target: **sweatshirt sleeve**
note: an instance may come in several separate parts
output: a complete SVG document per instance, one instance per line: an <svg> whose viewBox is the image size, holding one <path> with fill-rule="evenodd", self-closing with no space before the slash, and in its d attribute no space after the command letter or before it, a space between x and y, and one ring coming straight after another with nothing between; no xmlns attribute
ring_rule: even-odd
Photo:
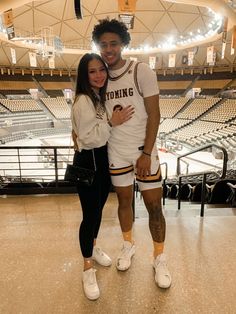
<svg viewBox="0 0 236 314"><path fill-rule="evenodd" d="M77 135L77 140L79 148L90 149L102 146L106 144L110 135L111 127L108 125L105 111L102 116L101 114L98 115L91 100L86 95L81 95L74 104L72 108L72 126L74 130Z"/></svg>

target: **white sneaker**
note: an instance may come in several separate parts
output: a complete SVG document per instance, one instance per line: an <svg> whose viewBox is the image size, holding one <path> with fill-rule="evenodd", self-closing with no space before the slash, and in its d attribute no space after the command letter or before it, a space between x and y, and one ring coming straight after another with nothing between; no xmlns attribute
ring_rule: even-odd
<svg viewBox="0 0 236 314"><path fill-rule="evenodd" d="M128 269L131 265L131 259L132 257L135 253L135 245L131 243L128 241L124 241L124 243L120 254L117 259L116 266L118 270L124 271Z"/></svg>
<svg viewBox="0 0 236 314"><path fill-rule="evenodd" d="M158 255L154 261L153 266L155 270L155 280L159 287L162 288L169 288L171 284L171 276L169 271L167 267L166 257L164 253L163 253L159 255Z"/></svg>
<svg viewBox="0 0 236 314"><path fill-rule="evenodd" d="M94 260L99 264L103 266L110 266L112 263L111 258L105 253L101 250L101 248L95 246L93 249L93 254L92 256L93 260Z"/></svg>
<svg viewBox="0 0 236 314"><path fill-rule="evenodd" d="M87 298L91 300L95 300L99 298L100 294L99 288L97 284L96 277L96 273L95 275L96 270L93 268L91 268L83 272L83 279L82 277L84 292Z"/></svg>

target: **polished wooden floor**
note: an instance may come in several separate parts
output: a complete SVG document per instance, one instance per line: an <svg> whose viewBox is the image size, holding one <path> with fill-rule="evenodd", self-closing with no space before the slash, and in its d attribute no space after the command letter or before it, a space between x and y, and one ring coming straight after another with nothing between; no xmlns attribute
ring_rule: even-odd
<svg viewBox="0 0 236 314"><path fill-rule="evenodd" d="M154 273L151 265L152 259L152 244L149 232L147 214L140 198L136 197L136 216L134 228L136 251L131 268L126 272L118 272L115 267L115 260L122 242L117 215L117 202L115 194L111 193L105 209L98 243L113 258L113 265L107 269L96 264L98 281L101 291L101 297L96 301L88 301L83 294L81 279L82 263L78 240L78 230L81 218L80 204L77 195L53 195L0 197L0 314L77 314L90 313L113 314L133 313L137 314L152 313L176 313L180 314L189 313L236 314L236 210L231 208L206 208L205 217L199 218L200 204L183 203L182 209L178 212L176 201L167 200L164 210L167 224L166 251L170 270L173 278L171 289L163 290L157 287L154 281Z"/></svg>

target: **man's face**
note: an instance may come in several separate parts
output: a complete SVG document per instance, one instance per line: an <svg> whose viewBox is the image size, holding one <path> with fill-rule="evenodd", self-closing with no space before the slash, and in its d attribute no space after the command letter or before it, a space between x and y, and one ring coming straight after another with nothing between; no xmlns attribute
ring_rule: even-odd
<svg viewBox="0 0 236 314"><path fill-rule="evenodd" d="M107 64L110 69L118 69L120 66L121 61L122 63L121 53L123 46L121 40L121 39L118 34L112 33L105 33L100 37L99 42L99 48L101 55L103 59Z"/></svg>

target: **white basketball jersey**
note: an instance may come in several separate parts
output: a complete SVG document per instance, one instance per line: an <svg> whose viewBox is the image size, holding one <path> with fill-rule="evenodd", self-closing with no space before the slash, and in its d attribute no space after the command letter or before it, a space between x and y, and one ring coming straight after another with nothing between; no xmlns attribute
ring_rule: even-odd
<svg viewBox="0 0 236 314"><path fill-rule="evenodd" d="M111 133L109 140L109 145L112 151L118 151L125 154L130 151L137 150L140 146L144 145L144 142L146 133L147 115L143 97L147 97L155 95L159 93L156 75L149 67L147 64L130 61L126 61L125 66L120 69L113 71L109 71L109 78L106 99L106 106L109 118L111 117L113 110L119 107L123 108L129 105L133 105L135 112L131 119L119 126L113 127Z"/></svg>

